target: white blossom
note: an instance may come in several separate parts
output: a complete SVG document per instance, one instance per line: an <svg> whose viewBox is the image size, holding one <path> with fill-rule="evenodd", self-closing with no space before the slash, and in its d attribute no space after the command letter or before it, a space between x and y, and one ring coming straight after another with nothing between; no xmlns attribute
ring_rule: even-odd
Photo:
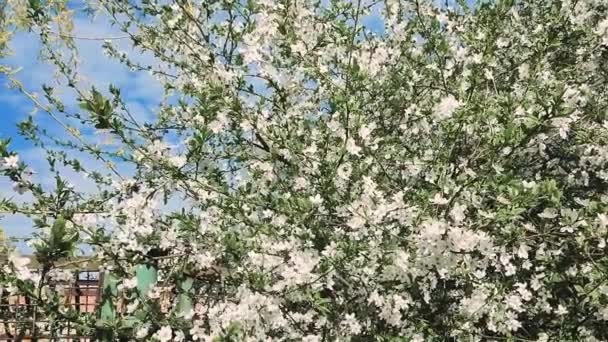
<svg viewBox="0 0 608 342"><path fill-rule="evenodd" d="M17 155L11 155L13 156L4 157L1 163L0 162L0 167L2 167L10 169L14 169L18 167L19 163L19 156Z"/></svg>
<svg viewBox="0 0 608 342"><path fill-rule="evenodd" d="M448 95L441 100L434 108L434 112L438 120L442 120L449 119L458 108L459 108L461 104L453 95Z"/></svg>
<svg viewBox="0 0 608 342"><path fill-rule="evenodd" d="M163 326L155 335L157 339L161 342L168 342L173 340L173 333L171 327L167 326Z"/></svg>

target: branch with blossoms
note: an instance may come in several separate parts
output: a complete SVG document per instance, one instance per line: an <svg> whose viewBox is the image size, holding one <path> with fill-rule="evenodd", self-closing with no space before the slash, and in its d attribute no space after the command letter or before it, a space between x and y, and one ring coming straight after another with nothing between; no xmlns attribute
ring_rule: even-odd
<svg viewBox="0 0 608 342"><path fill-rule="evenodd" d="M42 306L45 316L76 322L83 332L104 329L117 339L169 341L212 340L365 341L490 340L607 340L608 301L606 244L608 236L608 143L606 109L608 105L608 7L601 1L427 1L266 1L190 0L130 2L107 0L83 3L87 14L100 13L123 33L101 45L102 52L134 72L146 74L164 90L150 119L129 103L129 90L85 80L76 40L97 38L73 34L75 7L62 1L4 1L0 54L14 30L29 29L41 40L41 58L56 69L54 85L42 85L43 97L18 82L19 72L0 67L26 99L65 134L58 135L32 116L19 123L20 133L46 152L54 187L38 185L37 175L3 139L0 145L0 170L30 202L18 202L9 196L0 202L2 213L22 213L35 221L36 234L32 245L44 271L34 275L16 252L0 272L0 286L57 304L56 274L76 256L83 243L93 249L86 257L100 266L117 287L103 301L123 303L124 310L108 318L80 318L53 305ZM95 190L84 193L66 181L66 168L95 182ZM142 269L155 271L156 285L144 291L137 278ZM85 168L79 157L85 154L96 166ZM99 133L112 143L98 144ZM132 52L140 49L149 59Z"/></svg>

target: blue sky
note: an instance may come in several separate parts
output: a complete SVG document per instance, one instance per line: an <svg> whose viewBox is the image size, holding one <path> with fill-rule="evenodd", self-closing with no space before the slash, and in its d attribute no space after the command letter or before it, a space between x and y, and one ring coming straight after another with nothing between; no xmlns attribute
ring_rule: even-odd
<svg viewBox="0 0 608 342"><path fill-rule="evenodd" d="M153 120L155 106L162 95L162 89L152 77L145 73L133 73L122 65L101 53L102 40L76 40L80 54L82 75L86 78L84 83L105 91L111 83L120 88L130 110L138 116L138 121L148 121ZM52 189L54 182L53 176L48 172L44 153L18 134L17 124L28 117L34 108L30 101L16 90L9 89L5 86L9 80L0 74L0 137L4 139L8 137L12 139L11 149L19 153L22 160L36 170L35 181L42 183L48 189ZM39 59L40 44L36 35L31 33L18 33L10 44L14 55L0 60L1 63L24 68L16 76L30 92L41 93L41 84L53 84L53 68ZM76 16L73 36L95 38L124 37L123 33L109 25L107 19L100 17L94 20L80 16ZM31 221L22 215L0 215L0 225L10 237L28 237L33 231ZM383 34L383 23L378 14L381 6L375 6L371 15L362 18L362 24L379 34ZM65 135L64 131L43 112L33 113L35 121L42 127L59 135ZM28 195L19 195L11 191L12 183L0 176L0 197L11 197L21 201L32 200ZM140 61L152 63L151 57L132 50L127 40L115 40L118 47ZM70 171L66 171L69 179L78 189L86 191L94 189L93 183ZM75 95L65 88L58 87L57 90L66 92L62 97L68 108L76 108ZM97 162L86 155L81 155L84 166L95 166ZM20 242L17 246L23 251L31 251L24 243ZM102 140L103 136L89 136L89 138Z"/></svg>
<svg viewBox="0 0 608 342"><path fill-rule="evenodd" d="M101 53L102 40L76 40L80 54L82 74L86 85L95 84L98 89L107 90L110 83L121 88L128 106L142 121L152 120L155 105L162 96L162 88L146 73L133 73L122 65ZM16 90L7 88L8 79L0 74L0 137L4 139L10 137L12 141L10 147L20 155L21 160L32 167L36 173L34 179L50 190L54 184L53 176L48 171L45 153L18 134L17 124L25 119L31 114L38 124L51 132L61 136L65 135L62 129L43 111L33 112L34 107L30 101ZM11 42L12 56L2 59L0 63L24 68L14 76L22 82L28 91L41 94L41 84L53 84L53 68L38 58L40 45L37 36L31 33L18 33ZM73 36L102 38L111 37L119 37L125 35L112 28L104 18L98 18L93 21L83 17L76 17ZM2 215L0 219L0 225L10 237L28 237L33 232L31 220L22 215ZM27 195L19 195L13 192L10 180L0 176L0 198L12 198L18 201L30 201L31 197ZM65 170L69 180L80 190L91 191L95 188L92 182L72 172ZM76 108L75 96L65 88L59 87L55 89L66 93L62 95L68 108ZM132 51L126 39L116 43L123 50L136 55L140 61L152 60L147 56ZM98 165L96 161L82 154L83 164L88 167ZM20 242L17 246L23 251L31 251L24 243ZM101 142L105 137L98 135L88 136Z"/></svg>
<svg viewBox="0 0 608 342"><path fill-rule="evenodd" d="M96 88L106 90L110 84L120 87L130 109L144 120L152 120L154 108L158 99L162 97L162 89L147 73L133 73L122 65L101 53L102 40L76 40L82 62L82 73L91 84L95 84ZM18 134L17 124L27 118L34 108L31 102L16 90L7 89L8 78L0 76L0 137L4 139L8 137L12 139L11 148L19 154L21 159L36 171L35 181L42 183L46 188L51 189L54 183L53 177L48 171L44 152ZM53 68L39 59L40 44L36 35L31 33L18 33L14 38L10 45L13 52L12 56L2 59L1 63L23 68L16 76L30 92L41 93L41 84L53 84ZM109 25L107 19L102 17L92 21L79 15L75 21L74 36L102 38L124 36L124 34ZM0 219L0 225L10 237L29 237L33 231L31 220L22 215L3 215ZM63 129L51 120L46 113L39 111L33 114L35 121L42 127L63 136ZM27 195L19 195L11 191L12 185L6 178L0 177L0 196L13 198L19 201L28 201L32 198ZM69 179L79 189L93 189L93 184L72 172ZM365 25L381 32L382 22L376 15L362 19ZM68 89L59 87L59 91L68 91L63 97L68 108L76 108L75 97ZM127 40L117 40L116 42L122 49L136 55L140 54L132 50ZM95 165L96 161L87 156L83 156L85 165ZM24 251L31 251L24 243L18 242L18 248ZM150 56L140 55L138 59L151 62Z"/></svg>

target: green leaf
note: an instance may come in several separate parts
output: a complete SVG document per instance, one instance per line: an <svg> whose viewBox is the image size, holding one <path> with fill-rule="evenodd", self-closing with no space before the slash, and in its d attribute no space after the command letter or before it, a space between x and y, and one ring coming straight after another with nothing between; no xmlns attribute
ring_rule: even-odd
<svg viewBox="0 0 608 342"><path fill-rule="evenodd" d="M92 87L91 92L91 99L81 99L79 106L82 109L87 110L96 123L95 124L95 128L100 129L108 129L112 127L111 123L111 119L114 112L114 109L110 101L106 98L94 87Z"/></svg>

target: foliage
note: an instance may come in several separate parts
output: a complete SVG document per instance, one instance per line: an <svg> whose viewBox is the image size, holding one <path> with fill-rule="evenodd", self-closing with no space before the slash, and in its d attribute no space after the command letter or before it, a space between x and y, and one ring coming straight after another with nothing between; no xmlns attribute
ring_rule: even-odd
<svg viewBox="0 0 608 342"><path fill-rule="evenodd" d="M39 109L66 129L64 136L56 136L29 117L19 126L23 135L48 152L50 169L56 176L56 187L50 191L32 180L31 172L5 142L0 147L2 172L15 183L15 190L33 195L25 205L5 198L2 208L34 217L38 231L34 246L45 267L43 274L30 274L16 256L0 272L1 285L51 299L52 275L57 263L75 254L79 242L94 246L93 258L120 278L118 296L128 303L127 312L141 318L135 324L121 317L111 324L117 337L148 341L210 340L397 341L493 340L596 341L608 339L608 258L606 253L608 194L608 6L604 0L544 0L448 1L437 4L429 0L385 1L200 0L144 1L99 0L87 3L87 13L102 12L128 36L132 45L154 57L153 62L123 51L110 39L103 46L103 52L136 72L150 73L165 91L151 121L125 104L125 89L92 87L81 78L70 18L73 12L62 1L10 1L4 11L19 14L14 21L38 34L43 45L42 57L57 67L59 86L44 86L44 100L14 83ZM177 292L184 277L193 278L194 311L181 314L164 295ZM160 281L143 297L133 280L139 263L157 266ZM97 191L85 192L69 186L57 165L65 165L97 182ZM71 152L84 152L98 161L96 168L87 169ZM109 133L117 143L100 147L90 132ZM86 329L97 323L67 315ZM51 304L45 307L49 315L66 316ZM66 98L76 99L80 109L63 103Z"/></svg>

